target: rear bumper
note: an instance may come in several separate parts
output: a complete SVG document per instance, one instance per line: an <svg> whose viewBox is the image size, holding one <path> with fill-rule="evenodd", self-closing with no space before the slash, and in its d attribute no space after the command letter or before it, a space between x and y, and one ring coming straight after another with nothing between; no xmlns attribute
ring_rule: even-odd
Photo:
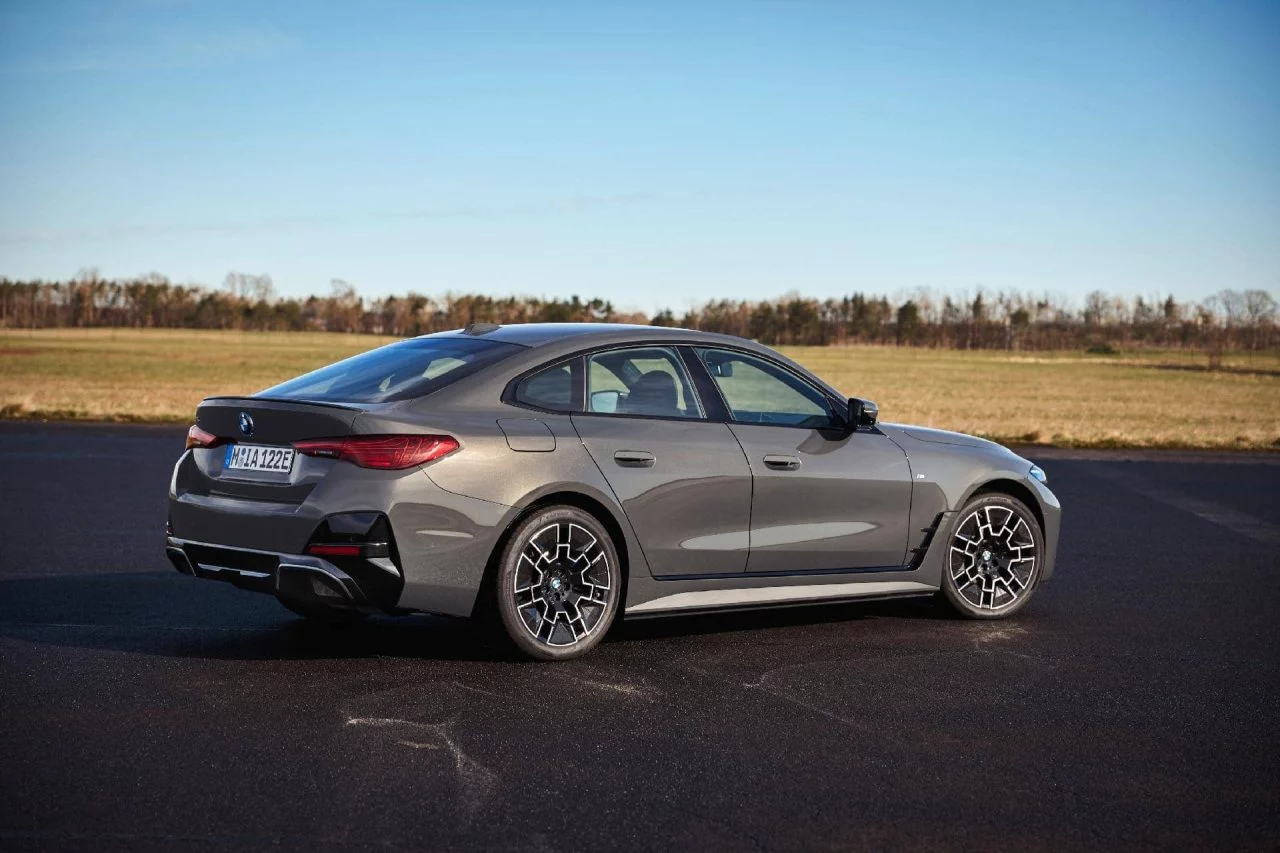
<svg viewBox="0 0 1280 853"><path fill-rule="evenodd" d="M191 577L229 582L242 589L276 595L290 600L366 609L390 610L395 606L384 590L399 586L400 572L389 559L362 559L360 569L341 568L330 561L315 556L230 547L170 537L166 537L166 554L177 571ZM395 577L379 578L379 573Z"/></svg>
<svg viewBox="0 0 1280 853"><path fill-rule="evenodd" d="M436 485L422 470L378 471L330 461L330 469L302 499L284 500L290 489L282 486L279 498L266 489L254 499L226 494L222 484L204 474L190 450L178 462L170 485L168 507L169 532L197 576L227 580L245 588L284 594L276 588L276 568L282 564L324 569L325 564L350 576L376 608L471 616L489 559L518 509L449 492ZM393 595L370 591L378 582L358 575L345 559L307 555L308 548L323 525L340 514L379 512L388 520L402 578ZM195 564L224 565L228 557L201 561L181 543L202 544L238 555L234 573L198 569ZM266 563L244 554L269 554Z"/></svg>

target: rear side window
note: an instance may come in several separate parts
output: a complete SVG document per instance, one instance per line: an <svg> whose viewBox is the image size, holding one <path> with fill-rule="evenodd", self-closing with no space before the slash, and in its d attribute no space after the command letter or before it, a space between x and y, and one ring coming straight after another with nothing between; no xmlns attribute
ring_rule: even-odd
<svg viewBox="0 0 1280 853"><path fill-rule="evenodd" d="M388 345L332 364L260 392L256 396L267 398L306 401L368 403L387 402L422 397L524 348L514 344L470 338L448 337L444 338L417 338Z"/></svg>
<svg viewBox="0 0 1280 853"><path fill-rule="evenodd" d="M592 355L588 361L587 411L591 413L674 418L701 418L701 412L683 363L672 349L661 347L638 347L612 350Z"/></svg>
<svg viewBox="0 0 1280 853"><path fill-rule="evenodd" d="M514 395L516 402L546 410L560 412L571 412L574 408L574 379L570 361L551 367L525 378L518 384Z"/></svg>

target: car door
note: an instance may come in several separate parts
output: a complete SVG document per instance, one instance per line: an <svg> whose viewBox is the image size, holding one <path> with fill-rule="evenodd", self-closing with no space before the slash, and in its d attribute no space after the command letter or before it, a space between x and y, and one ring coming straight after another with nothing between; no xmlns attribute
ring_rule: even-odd
<svg viewBox="0 0 1280 853"><path fill-rule="evenodd" d="M748 572L838 571L896 568L905 563L911 492L910 469L904 452L879 431L850 431L826 393L782 364L747 353L726 349L696 348L697 355L728 410L731 430L745 453L754 478Z"/></svg>
<svg viewBox="0 0 1280 853"><path fill-rule="evenodd" d="M748 556L752 477L746 458L726 423L706 420L683 361L673 348L648 346L613 349L586 356L586 407L571 417L581 439L627 513L654 576L687 576L743 574Z"/></svg>

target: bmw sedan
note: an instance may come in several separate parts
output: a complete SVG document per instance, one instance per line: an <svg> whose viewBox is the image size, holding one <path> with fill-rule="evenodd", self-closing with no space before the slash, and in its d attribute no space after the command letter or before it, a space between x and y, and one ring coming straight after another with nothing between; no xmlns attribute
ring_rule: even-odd
<svg viewBox="0 0 1280 853"><path fill-rule="evenodd" d="M340 624L373 613L491 616L518 650L535 659L565 659L591 650L616 620L729 609L931 595L963 617L992 620L1018 612L1053 571L1061 511L1041 468L994 443L962 434L880 422L873 402L844 396L803 367L762 345L731 336L654 327L588 324L475 325L402 341L349 358L247 397L211 397L201 402L169 487L167 553L178 572L275 595L286 608L308 619Z"/></svg>

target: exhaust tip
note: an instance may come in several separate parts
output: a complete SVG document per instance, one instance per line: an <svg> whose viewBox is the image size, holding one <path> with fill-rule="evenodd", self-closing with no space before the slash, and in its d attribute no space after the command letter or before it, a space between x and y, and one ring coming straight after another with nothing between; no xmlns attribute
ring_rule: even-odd
<svg viewBox="0 0 1280 853"><path fill-rule="evenodd" d="M281 564L277 573L276 592L279 596L306 601L322 601L327 603L344 604L360 603L360 599L347 585L343 580L324 570L313 566L286 564Z"/></svg>

